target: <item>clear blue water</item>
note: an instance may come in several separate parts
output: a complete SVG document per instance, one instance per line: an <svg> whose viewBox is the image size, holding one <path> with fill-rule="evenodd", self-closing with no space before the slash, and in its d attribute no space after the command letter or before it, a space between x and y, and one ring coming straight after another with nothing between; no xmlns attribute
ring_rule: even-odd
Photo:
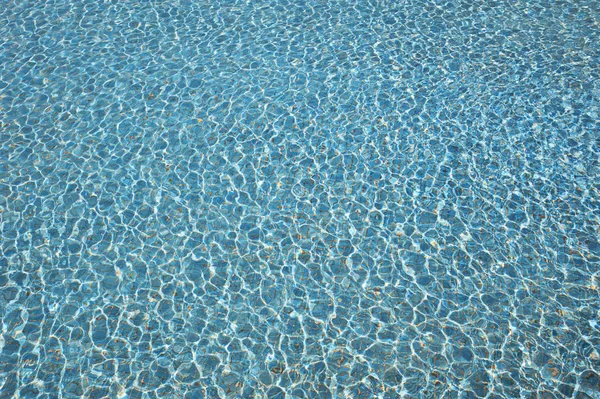
<svg viewBox="0 0 600 399"><path fill-rule="evenodd" d="M0 398L600 398L600 4L596 1L431 1L194 1L4 0L0 6Z"/></svg>

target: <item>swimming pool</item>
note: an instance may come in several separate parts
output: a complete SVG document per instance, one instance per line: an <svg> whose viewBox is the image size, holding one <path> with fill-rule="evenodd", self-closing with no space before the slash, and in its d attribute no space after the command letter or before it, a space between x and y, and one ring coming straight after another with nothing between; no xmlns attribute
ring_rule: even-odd
<svg viewBox="0 0 600 399"><path fill-rule="evenodd" d="M0 2L0 398L600 398L600 3L592 1L364 1L161 1L22 1Z"/></svg>

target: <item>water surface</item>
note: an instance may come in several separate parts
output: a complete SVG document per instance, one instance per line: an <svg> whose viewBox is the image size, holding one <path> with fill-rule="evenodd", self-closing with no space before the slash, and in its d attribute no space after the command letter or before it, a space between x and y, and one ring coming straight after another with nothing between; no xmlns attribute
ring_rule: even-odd
<svg viewBox="0 0 600 399"><path fill-rule="evenodd" d="M593 1L414 1L192 1L2 0L0 8L0 398L600 398L600 3Z"/></svg>

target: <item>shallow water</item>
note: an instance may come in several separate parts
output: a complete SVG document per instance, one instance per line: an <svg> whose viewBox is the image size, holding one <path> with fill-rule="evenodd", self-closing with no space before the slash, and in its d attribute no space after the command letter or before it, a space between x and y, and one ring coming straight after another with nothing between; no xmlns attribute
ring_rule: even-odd
<svg viewBox="0 0 600 399"><path fill-rule="evenodd" d="M209 1L1 1L0 5L0 398L600 398L600 3L592 1Z"/></svg>

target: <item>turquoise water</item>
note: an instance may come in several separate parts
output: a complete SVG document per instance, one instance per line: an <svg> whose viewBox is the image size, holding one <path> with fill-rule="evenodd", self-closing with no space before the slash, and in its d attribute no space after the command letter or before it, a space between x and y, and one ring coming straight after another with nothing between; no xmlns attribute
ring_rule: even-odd
<svg viewBox="0 0 600 399"><path fill-rule="evenodd" d="M600 398L600 3L592 1L211 1L0 1L0 398Z"/></svg>

